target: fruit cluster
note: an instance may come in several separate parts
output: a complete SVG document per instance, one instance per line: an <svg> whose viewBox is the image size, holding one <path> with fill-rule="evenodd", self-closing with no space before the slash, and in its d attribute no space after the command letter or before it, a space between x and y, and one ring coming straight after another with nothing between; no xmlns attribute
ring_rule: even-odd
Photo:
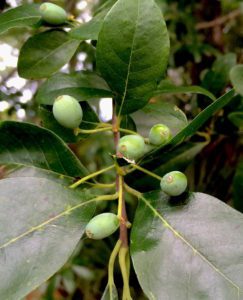
<svg viewBox="0 0 243 300"><path fill-rule="evenodd" d="M118 153L132 163L141 157L146 153L146 146L162 146L166 144L171 140L172 136L170 129L164 124L156 124L150 130L148 139L145 143L145 139L139 134L131 134L123 136L119 141L118 148ZM71 129L77 129L80 125L82 121L83 113L82 109L78 101L74 98L68 95L63 95L56 98L53 107L53 114L58 123L64 127ZM92 218L86 227L86 235L92 239L102 239L107 237L114 233L118 229L120 222L118 216L112 213L103 213ZM161 178L156 177L160 180L160 184L161 190L169 196L178 196L185 192L187 188L187 177L181 171L173 171L166 174Z"/></svg>

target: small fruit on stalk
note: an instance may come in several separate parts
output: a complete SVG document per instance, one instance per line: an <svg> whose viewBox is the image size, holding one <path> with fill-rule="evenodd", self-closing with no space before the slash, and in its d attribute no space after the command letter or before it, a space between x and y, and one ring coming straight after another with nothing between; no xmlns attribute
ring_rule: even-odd
<svg viewBox="0 0 243 300"><path fill-rule="evenodd" d="M53 110L53 114L58 123L67 128L73 129L78 128L82 121L83 113L82 109L78 101L74 98L68 95L64 95L57 97L55 101L54 100Z"/></svg>
<svg viewBox="0 0 243 300"><path fill-rule="evenodd" d="M187 186L187 178L185 174L179 171L172 171L163 176L163 177L160 184L162 191L171 196L178 196L182 194L186 190Z"/></svg>
<svg viewBox="0 0 243 300"><path fill-rule="evenodd" d="M118 147L118 151L125 157L131 160L135 160L142 156L144 154L145 148L145 143L143 137L142 137L138 135L127 135L125 136L124 136L120 139Z"/></svg>
<svg viewBox="0 0 243 300"><path fill-rule="evenodd" d="M157 146L166 144L172 137L171 131L168 126L167 126L163 124L155 124L151 129L149 135L149 142L152 144Z"/></svg>
<svg viewBox="0 0 243 300"><path fill-rule="evenodd" d="M42 4L41 4L39 9L43 20L49 24L54 25L60 25L64 23L67 19L67 15L64 9L57 5L52 3L46 2Z"/></svg>
<svg viewBox="0 0 243 300"><path fill-rule="evenodd" d="M115 232L118 228L119 226L119 221L118 216L112 213L103 213L96 216L90 220L86 227L86 234L89 238L97 240L105 238L109 236Z"/></svg>

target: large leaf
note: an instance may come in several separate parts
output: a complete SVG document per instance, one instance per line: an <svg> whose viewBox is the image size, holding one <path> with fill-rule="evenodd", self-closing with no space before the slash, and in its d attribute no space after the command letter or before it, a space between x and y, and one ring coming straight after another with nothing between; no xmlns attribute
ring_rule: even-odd
<svg viewBox="0 0 243 300"><path fill-rule="evenodd" d="M16 27L22 27L31 26L37 23L41 18L41 16L39 10L39 5L33 4L27 4L9 10L5 12L0 15L0 34L3 33L9 29Z"/></svg>
<svg viewBox="0 0 243 300"><path fill-rule="evenodd" d="M216 99L214 95L212 93L205 89L199 86L177 86L170 82L166 80L163 80L159 85L157 89L151 94L154 96L162 94L166 94L171 93L175 94L180 93L192 93L201 94L208 97L213 100L215 100Z"/></svg>
<svg viewBox="0 0 243 300"><path fill-rule="evenodd" d="M72 176L73 177L78 176L82 177L87 173L86 169L61 139L49 130L27 123L8 121L0 122L0 164L6 165L29 166L52 171L64 175Z"/></svg>
<svg viewBox="0 0 243 300"><path fill-rule="evenodd" d="M166 195L157 191L146 195L140 199L133 226L131 238L131 250L134 267L140 283L149 299L175 299L186 300L190 299L225 300L238 300L243 299L243 260L242 256L243 250L243 215L211 196L200 193L192 193L186 205L170 205Z"/></svg>
<svg viewBox="0 0 243 300"><path fill-rule="evenodd" d="M117 100L120 106L119 111L124 114L132 112L144 106L149 99L148 93L156 89L157 83L163 75L167 64L169 52L169 38L164 20L160 10L153 0L119 0L112 8L105 18L103 25L98 38L97 51L97 64L100 71L112 90L117 93Z"/></svg>
<svg viewBox="0 0 243 300"><path fill-rule="evenodd" d="M87 100L92 98L111 97L113 94L109 89L105 81L95 73L87 72L76 72L69 74L59 73L54 75L45 81L39 89L36 96L36 100L41 104L52 105L56 97L66 94L75 97L79 101Z"/></svg>
<svg viewBox="0 0 243 300"><path fill-rule="evenodd" d="M18 62L18 72L20 76L29 79L35 79L44 78L49 76L56 72L70 60L76 51L80 43L79 41L71 39L66 32L59 30L50 30L35 35L29 38L26 42L21 49Z"/></svg>
<svg viewBox="0 0 243 300"><path fill-rule="evenodd" d="M62 138L65 142L71 143L75 143L79 140L88 136L88 134L83 134L75 135L73 130L71 129L65 128L58 123L55 119L53 115L52 110L45 107L40 107L39 112L40 116L42 120L42 125L46 128L52 131ZM80 103L83 111L83 118L79 128L86 130L89 129L93 129L97 127L99 123L99 119L98 117L94 111L87 102L84 101Z"/></svg>
<svg viewBox="0 0 243 300"><path fill-rule="evenodd" d="M175 104L168 102L157 100L156 102L148 103L143 109L136 112L132 115L137 126L139 132L144 136L148 136L150 130L153 125L159 123L163 123L169 127L173 135L175 135L185 127L188 125L187 118L183 111L178 108ZM146 119L146 122L143 121Z"/></svg>
<svg viewBox="0 0 243 300"><path fill-rule="evenodd" d="M1 208L0 213L0 263L1 267L0 280L1 299L17 300L21 299L30 292L60 269L70 256L83 233L87 222L89 221L93 214L95 206L95 201L91 200L91 194L87 191L78 192L67 188L58 183L48 179L28 176L26 177L7 178L0 181L0 204Z"/></svg>
<svg viewBox="0 0 243 300"><path fill-rule="evenodd" d="M213 114L221 109L230 102L233 97L235 93L234 88L227 93L216 100L200 113L183 129L170 141L170 143L165 146L160 147L152 151L145 155L142 161L143 167L149 168L150 164L156 164L154 163L160 164L160 156L164 155L165 152L170 151L173 147L181 142L188 137L189 137L196 133L199 128L210 118Z"/></svg>
<svg viewBox="0 0 243 300"><path fill-rule="evenodd" d="M243 79L243 65L237 65L233 67L230 72L230 78L233 85L237 93L243 95L243 83L242 85Z"/></svg>
<svg viewBox="0 0 243 300"><path fill-rule="evenodd" d="M153 156L153 161L150 163L149 168L151 170L159 176L163 176L167 173L171 171L178 170L184 171L185 169L192 161L202 150L209 142L194 143L190 142L185 142L187 143L183 143L169 151L157 157ZM160 182L142 172L136 170L130 174L126 175L125 179L127 183L133 187L133 188L138 189L143 192L154 190L160 188Z"/></svg>

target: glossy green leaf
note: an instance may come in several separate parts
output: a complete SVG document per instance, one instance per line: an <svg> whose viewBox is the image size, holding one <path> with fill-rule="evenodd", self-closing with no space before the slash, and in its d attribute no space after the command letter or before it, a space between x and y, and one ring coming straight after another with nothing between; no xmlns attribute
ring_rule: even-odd
<svg viewBox="0 0 243 300"><path fill-rule="evenodd" d="M59 30L50 30L35 35L29 38L23 46L20 51L18 62L18 72L21 77L29 79L36 79L48 77L59 70L63 66L70 60L76 51L80 43L79 41L71 39L66 32Z"/></svg>
<svg viewBox="0 0 243 300"><path fill-rule="evenodd" d="M102 296L101 300L116 300L120 299L118 297L118 293L115 285L113 284L111 289L110 291L109 285L107 285L105 290Z"/></svg>
<svg viewBox="0 0 243 300"><path fill-rule="evenodd" d="M243 192L243 160L241 160L236 170L236 171L233 182L233 203L235 208L240 211L243 212L243 196L242 198Z"/></svg>
<svg viewBox="0 0 243 300"><path fill-rule="evenodd" d="M60 125L55 119L52 112L52 107L45 107L41 106L39 110L39 114L42 120L42 125L46 128L52 131L62 138L65 142L71 143L75 143L79 140L88 136L88 134L80 134L77 136L75 135L73 130L71 129L66 128ZM83 118L79 128L87 130L88 129L92 129L96 128L99 123L99 119L95 112L94 111L87 102L84 101L80 103L82 107L83 113Z"/></svg>
<svg viewBox="0 0 243 300"><path fill-rule="evenodd" d="M202 86L211 91L215 94L219 94L223 91L225 87L229 82L229 74L231 69L237 62L237 57L235 53L227 53L224 55L219 55L213 64L212 68L208 71L204 77L202 82Z"/></svg>
<svg viewBox="0 0 243 300"><path fill-rule="evenodd" d="M158 87L157 90L154 91L152 95L154 96L162 94L169 94L174 93L172 94L184 93L201 94L208 97L213 100L215 100L216 99L214 95L212 93L205 89L199 86L177 86L172 83L167 81L168 80L165 80L161 82Z"/></svg>
<svg viewBox="0 0 243 300"><path fill-rule="evenodd" d="M83 23L77 28L72 29L69 33L70 36L75 39L82 40L97 40L98 38L99 33L103 24L104 19L106 15L117 0L108 0L102 5L95 15L89 22Z"/></svg>
<svg viewBox="0 0 243 300"><path fill-rule="evenodd" d="M175 135L188 125L188 122L186 116L183 111L178 108L175 104L168 102L158 100L154 103L150 103L145 106L142 110L140 110L132 115L137 125L138 131L144 136L148 136L149 132L153 125L161 123L167 125L170 129L173 135ZM146 120L146 122L143 121Z"/></svg>
<svg viewBox="0 0 243 300"><path fill-rule="evenodd" d="M134 267L141 286L149 299L175 299L186 300L190 299L225 300L239 300L243 299L243 222L243 215L212 196L200 193L191 193L186 205L173 205L168 202L168 197L161 192L154 192L141 196L133 225L131 237L131 251Z"/></svg>
<svg viewBox="0 0 243 300"><path fill-rule="evenodd" d="M93 215L95 206L95 201L90 199L92 198L91 194L87 191L80 192L66 188L60 184L46 178L30 177L18 177L14 178L8 178L0 180L0 203L1 207L0 214L0 262L1 266L0 281L1 299L18 300L25 296L39 285L45 281L63 266L72 253L83 233L86 225Z"/></svg>
<svg viewBox="0 0 243 300"><path fill-rule="evenodd" d="M228 115L228 119L236 126L240 128L242 128L243 126L243 112L239 112L241 111L237 112L233 112Z"/></svg>
<svg viewBox="0 0 243 300"><path fill-rule="evenodd" d="M186 142L188 143L183 143L169 151L162 154L157 153L157 155L152 157L153 159L148 166L150 170L151 170L159 176L163 176L167 173L171 171L177 170L184 171L185 169L192 161L202 150L206 145L207 147L208 142L204 142L198 143ZM139 190L143 192L154 190L160 188L160 181L153 178L149 176L142 172L136 170L129 174L125 178L126 182L134 188Z"/></svg>
<svg viewBox="0 0 243 300"><path fill-rule="evenodd" d="M237 65L233 67L230 72L230 78L233 85L237 93L243 95L243 65Z"/></svg>
<svg viewBox="0 0 243 300"><path fill-rule="evenodd" d="M39 5L33 4L26 4L6 11L0 15L0 34L1 34L10 29L16 27L21 27L32 26L38 22L41 18L41 16L39 12Z"/></svg>
<svg viewBox="0 0 243 300"><path fill-rule="evenodd" d="M169 49L169 41L168 34L164 20L160 10L153 0L118 0L107 15L104 22L98 38L97 51L97 65L102 75L109 85L112 90L117 93L117 100L120 106L119 111L124 114L130 113L144 106L149 99L148 94L155 90L158 82L163 75L168 61Z"/></svg>
<svg viewBox="0 0 243 300"><path fill-rule="evenodd" d="M200 113L183 129L177 134L176 134L170 142L170 143L164 146L158 148L146 154L143 158L142 162L141 162L145 167L149 168L149 164L153 164L153 157L159 157L159 155L163 155L164 153L169 151L176 145L180 143L185 139L191 136L196 133L199 128L215 113L221 109L230 102L233 97L235 93L234 88L227 93L220 97L207 107Z"/></svg>
<svg viewBox="0 0 243 300"><path fill-rule="evenodd" d="M60 174L74 177L79 176L81 177L87 174L87 170L62 140L52 132L48 130L31 124L19 122L8 121L0 122L0 164L5 165L30 166L51 171Z"/></svg>
<svg viewBox="0 0 243 300"><path fill-rule="evenodd" d="M69 74L59 73L54 75L46 80L39 89L36 96L37 103L48 105L52 105L56 97L67 94L75 98L79 101L87 100L93 98L112 97L112 93L109 89L105 81L95 73L87 72L74 72L76 73Z"/></svg>

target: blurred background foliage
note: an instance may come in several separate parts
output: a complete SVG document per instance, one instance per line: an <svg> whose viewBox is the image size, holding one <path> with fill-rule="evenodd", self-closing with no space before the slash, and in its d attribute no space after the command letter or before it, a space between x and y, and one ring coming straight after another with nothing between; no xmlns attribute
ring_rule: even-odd
<svg viewBox="0 0 243 300"><path fill-rule="evenodd" d="M155 0L163 11L170 35L171 45L171 53L167 72L167 76L175 85L199 85L210 90L217 98L230 88L229 71L235 65L243 62L243 2L236 0ZM202 147L194 159L189 159L187 165L182 165L190 180L190 189L211 194L239 210L243 212L243 195L242 122L237 122L236 116L238 112L243 112L243 98L236 95L233 101L210 120L201 130L211 141L206 147ZM81 241L73 256L59 273L38 289L27 297L28 300L37 299L49 300L74 299L82 299L87 300L100 299L106 284L107 276L107 264L111 250L114 244L115 236L102 241L92 241L85 239ZM29 81L19 77L16 70L18 54L22 44L38 29L14 28L0 37L0 120L10 119L37 123L41 124L37 104L32 100L39 86L43 81ZM112 159L106 154L112 152L112 137L107 133L106 137L97 134L81 141L78 145L70 145L74 152L79 156L90 171L94 171L109 163ZM168 94L150 100L154 102L168 101L177 105L186 115L189 121L211 102L203 95L179 94L175 95ZM53 2L63 7L80 22L88 22L92 16L106 1L102 0L54 0ZM82 43L70 63L62 68L62 72L67 72L83 70L96 70L95 59L95 43L88 41ZM111 102L108 98L93 102L93 107L103 122L111 119ZM7 9L26 3L41 3L45 1L11 0L0 0L0 12ZM136 113L137 130L147 137L151 124L144 124L144 115ZM131 282L134 299L146 299L140 290L134 273L131 273ZM127 199L131 218L136 206L135 199ZM175 168L181 166L185 156L175 160ZM103 182L110 182L113 178L109 174L102 177ZM203 136L196 136L191 141L204 142ZM118 288L121 288L121 279L118 272L116 283ZM108 209L102 204L96 212ZM4 172L0 167L0 178Z"/></svg>

